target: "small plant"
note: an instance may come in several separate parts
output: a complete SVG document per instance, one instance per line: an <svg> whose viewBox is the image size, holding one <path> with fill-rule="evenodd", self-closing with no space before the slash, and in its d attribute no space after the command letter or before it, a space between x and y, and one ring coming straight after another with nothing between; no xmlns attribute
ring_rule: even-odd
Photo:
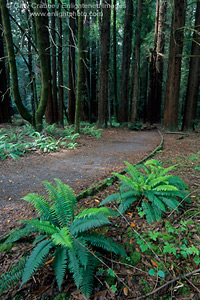
<svg viewBox="0 0 200 300"><path fill-rule="evenodd" d="M98 138L102 137L101 136L101 129L96 129L95 126L86 126L81 129L84 134L86 134L94 136Z"/></svg>
<svg viewBox="0 0 200 300"><path fill-rule="evenodd" d="M169 209L177 210L179 203L178 198L183 199L186 195L187 187L185 183L177 176L172 175L168 175L168 172L174 169L175 165L167 168L162 167L160 162L153 159L148 161L143 165L134 166L127 162L125 162L127 168L126 170L129 176L122 175L117 173L112 173L116 176L121 180L120 193L113 194L107 197L100 205L101 206L114 201L118 201L119 205L118 209L120 213L124 213L134 202L141 202L141 207L144 212L149 223L158 220L160 220L162 216L162 212L166 212L166 207L171 208Z"/></svg>
<svg viewBox="0 0 200 300"><path fill-rule="evenodd" d="M23 198L35 207L40 216L40 220L23 220L22 222L26 224L26 227L10 235L5 243L11 243L30 233L38 232L40 235L35 239L33 251L27 260L23 271L21 286L29 280L32 275L43 263L45 259L49 259L50 253L53 258L54 270L58 286L60 291L65 274L67 270L72 273L76 285L79 290L79 287L85 296L89 296L92 293L94 272L99 263L99 252L92 252L101 248L106 251L121 255L126 256L124 249L112 240L94 230L100 227L111 223L108 218L116 213L105 207L99 208L91 208L87 210L83 210L80 214L76 215L77 205L73 190L68 186L62 183L59 179L55 179L56 187L51 183L47 181L43 182L50 198L46 201L44 197L37 194L29 194Z"/></svg>

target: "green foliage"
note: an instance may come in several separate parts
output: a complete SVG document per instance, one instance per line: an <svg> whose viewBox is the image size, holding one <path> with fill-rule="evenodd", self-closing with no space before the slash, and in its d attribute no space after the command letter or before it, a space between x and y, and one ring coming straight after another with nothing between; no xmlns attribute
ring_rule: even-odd
<svg viewBox="0 0 200 300"><path fill-rule="evenodd" d="M165 228L163 232L159 231L149 231L144 234L135 234L136 242L140 247L141 252L151 254L153 249L158 255L162 254L169 255L173 254L178 260L181 256L182 259L186 259L190 258L198 265L200 262L200 254L199 247L200 243L193 239L192 241L189 231L190 226L194 226L193 220L181 221L178 227L176 224L176 227L172 226L169 221L165 221ZM170 232L171 234L167 233Z"/></svg>
<svg viewBox="0 0 200 300"><path fill-rule="evenodd" d="M81 132L83 132L86 136L86 134L94 136L97 138L100 138L101 136L101 129L96 129L95 126L91 126L87 125L86 126L81 128Z"/></svg>
<svg viewBox="0 0 200 300"><path fill-rule="evenodd" d="M77 202L72 189L68 186L62 183L59 179L55 179L56 186L47 181L43 182L49 197L47 201L44 197L37 194L29 194L23 198L34 206L40 216L40 220L24 220L23 223L27 224L26 227L15 232L10 235L4 244L15 241L25 235L30 234L30 231L41 234L35 239L33 251L27 260L23 272L21 285L23 285L51 254L54 257L53 262L56 279L60 291L65 274L67 270L72 273L76 285L82 292L85 296L89 296L92 292L93 286L93 279L96 268L99 263L99 255L97 251L93 256L93 249L102 249L119 255L126 256L124 249L113 241L102 234L96 232L96 229L104 225L110 224L109 217L116 214L116 213L105 207L99 208L91 208L87 210L83 210L80 214L76 215L77 207Z"/></svg>
<svg viewBox="0 0 200 300"><path fill-rule="evenodd" d="M0 295L5 291L11 287L12 287L17 284L21 280L26 261L27 260L23 259L16 264L12 267L11 271L4 274L0 277Z"/></svg>
<svg viewBox="0 0 200 300"><path fill-rule="evenodd" d="M74 142L79 136L79 134L74 134L73 131L75 131L71 127L63 129L57 128L55 124L46 126L42 133L37 132L30 124L28 124L21 127L11 127L5 128L0 130L0 159L4 159L8 157L15 159L17 159L25 154L25 152L32 151L40 150L43 152L53 152L61 148L75 149L78 144ZM61 136L58 140L57 138L57 137Z"/></svg>
<svg viewBox="0 0 200 300"><path fill-rule="evenodd" d="M142 209L146 216L146 218L149 223L161 219L163 212L166 212L166 207L177 211L179 204L178 198L182 199L186 196L187 186L179 177L172 175L167 174L176 167L172 166L167 168L162 167L160 162L153 159L148 161L143 165L134 166L127 162L125 162L127 167L126 169L128 176L123 175L116 173L112 173L116 176L121 180L120 190L120 194L114 194L108 197L102 201L101 206L106 204L117 200L119 204L119 212L123 213L136 201L141 201L141 205Z"/></svg>

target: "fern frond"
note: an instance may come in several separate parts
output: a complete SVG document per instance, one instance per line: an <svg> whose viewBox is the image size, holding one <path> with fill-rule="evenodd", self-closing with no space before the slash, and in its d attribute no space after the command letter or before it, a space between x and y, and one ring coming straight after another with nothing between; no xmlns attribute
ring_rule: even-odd
<svg viewBox="0 0 200 300"><path fill-rule="evenodd" d="M67 227L63 227L58 233L54 233L51 238L52 238L52 240L55 245L59 245L63 246L67 248L71 248L72 250L72 239L69 233L69 229Z"/></svg>
<svg viewBox="0 0 200 300"><path fill-rule="evenodd" d="M11 271L6 273L2 275L1 274L0 281L0 295L5 291L11 288L12 288L21 281L21 280L23 273L26 261L25 257L16 264L12 267Z"/></svg>
<svg viewBox="0 0 200 300"><path fill-rule="evenodd" d="M158 206L158 202L157 204L155 201L150 204L153 210L155 217L156 220L161 220L162 213L162 209ZM160 203L159 204L160 206Z"/></svg>
<svg viewBox="0 0 200 300"><path fill-rule="evenodd" d="M83 237L79 237L75 240L74 238L73 243L73 247L77 257L78 257L81 264L84 268L85 270L87 266L88 262L88 258L89 252L87 248L87 244Z"/></svg>
<svg viewBox="0 0 200 300"><path fill-rule="evenodd" d="M63 282L64 277L66 272L67 266L67 249L63 247L58 247L56 251L55 252L55 257L53 262L54 264L54 268L56 279L59 288L59 292L61 290L61 286Z"/></svg>
<svg viewBox="0 0 200 300"><path fill-rule="evenodd" d="M29 236L37 231L33 228L33 226L29 224L28 225L21 229L15 230L10 233L9 236L5 241L3 245L5 245L9 243L13 243L19 240L23 237Z"/></svg>
<svg viewBox="0 0 200 300"><path fill-rule="evenodd" d="M155 186L154 191L168 191L169 192L174 191L178 191L177 187L176 187L172 185L160 185L156 187Z"/></svg>
<svg viewBox="0 0 200 300"><path fill-rule="evenodd" d="M168 180L170 185L172 185L176 187L180 190L184 190L187 191L188 189L188 185L182 180L181 180L179 176L173 176Z"/></svg>
<svg viewBox="0 0 200 300"><path fill-rule="evenodd" d="M75 201L74 199L75 197L73 193L73 190L68 186L64 184L58 179L53 179L57 182L57 187L56 187L51 183L47 181L43 181L43 183L49 195L50 200L53 204L51 208L51 210L54 216L57 220L61 228L69 225L71 222L73 218L75 208L72 209L72 205Z"/></svg>
<svg viewBox="0 0 200 300"><path fill-rule="evenodd" d="M173 175L167 175L163 176L160 176L156 178L151 181L149 181L149 186L152 188L159 184L163 184L164 183L168 184L168 182L169 178Z"/></svg>
<svg viewBox="0 0 200 300"><path fill-rule="evenodd" d="M132 179L138 183L140 182L139 177L140 179L141 174L137 169L136 167L135 167L131 164L125 161L124 163L126 164L128 173L131 175Z"/></svg>
<svg viewBox="0 0 200 300"><path fill-rule="evenodd" d="M160 211L165 211L165 206L161 200L155 195L153 191L149 191L145 193L145 195L154 205L158 207L158 209L162 210Z"/></svg>
<svg viewBox="0 0 200 300"><path fill-rule="evenodd" d="M83 232L100 227L100 226L107 225L111 223L108 219L108 218L103 215L98 214L98 216L93 214L87 217L79 218L75 218L71 226L70 227L70 232L72 235L76 235L82 232Z"/></svg>
<svg viewBox="0 0 200 300"><path fill-rule="evenodd" d="M121 198L120 194L119 193L115 193L113 194L112 194L107 197L101 202L99 206L102 206L108 203L120 200Z"/></svg>
<svg viewBox="0 0 200 300"><path fill-rule="evenodd" d="M71 189L68 185L61 183L63 182L59 179L55 178L54 179L57 185L58 193L62 193L60 194L65 195L66 201L69 208L70 216L71 214L71 219L70 221L72 222L74 218L77 207L77 200L75 196L72 187Z"/></svg>
<svg viewBox="0 0 200 300"><path fill-rule="evenodd" d="M143 164L146 166L148 166L153 165L157 167L161 165L161 164L158 160L154 159L151 159L147 161Z"/></svg>
<svg viewBox="0 0 200 300"><path fill-rule="evenodd" d="M39 215L44 217L47 220L54 222L54 219L52 215L49 203L45 200L44 196L38 195L40 194L33 193L29 193L29 194L22 198L24 200L28 202L35 207L35 208Z"/></svg>
<svg viewBox="0 0 200 300"><path fill-rule="evenodd" d="M119 211L122 215L133 203L134 202L138 200L138 198L136 197L132 197L128 198L123 198L123 202L122 200L118 208Z"/></svg>
<svg viewBox="0 0 200 300"><path fill-rule="evenodd" d="M120 245L116 243L111 239L97 233L92 233L88 234L85 234L84 236L84 240L88 242L93 246L104 249L105 250L109 252L113 252L117 255L126 256L126 253L123 247Z"/></svg>
<svg viewBox="0 0 200 300"><path fill-rule="evenodd" d="M142 203L142 207L146 215L146 218L148 223L152 223L152 222L156 221L155 215L153 210L150 204L150 203L143 201Z"/></svg>
<svg viewBox="0 0 200 300"><path fill-rule="evenodd" d="M33 246L35 246L40 242L47 238L47 235L38 235L35 239L33 243Z"/></svg>
<svg viewBox="0 0 200 300"><path fill-rule="evenodd" d="M24 222L28 224L32 225L33 228L35 228L35 232L37 231L41 233L49 235L53 235L54 233L58 233L60 231L58 227L55 226L48 221L34 219L32 220L25 220Z"/></svg>
<svg viewBox="0 0 200 300"><path fill-rule="evenodd" d="M120 174L116 173L111 173L113 174L121 180L127 185L131 188L136 189L138 188L138 183L134 182L132 179Z"/></svg>
<svg viewBox="0 0 200 300"><path fill-rule="evenodd" d="M179 202L175 199L171 198L168 198L162 197L162 201L168 206L173 209L178 210L177 207L179 206Z"/></svg>
<svg viewBox="0 0 200 300"><path fill-rule="evenodd" d="M69 250L68 249L69 265L68 264L70 272L74 275L73 276L74 280L77 287L77 289L79 289L84 279L83 278L83 268L81 267L79 259L77 257L74 252L73 252Z"/></svg>
<svg viewBox="0 0 200 300"><path fill-rule="evenodd" d="M43 262L45 257L49 252L49 251L54 245L51 241L47 240L44 240L36 246L27 260L26 263L23 274L21 286L26 282L27 282L33 273L40 267Z"/></svg>
<svg viewBox="0 0 200 300"><path fill-rule="evenodd" d="M89 254L87 268L83 270L83 280L81 284L81 291L86 297L90 297L92 293L93 289L94 277L95 271L99 263L99 262L93 255Z"/></svg>

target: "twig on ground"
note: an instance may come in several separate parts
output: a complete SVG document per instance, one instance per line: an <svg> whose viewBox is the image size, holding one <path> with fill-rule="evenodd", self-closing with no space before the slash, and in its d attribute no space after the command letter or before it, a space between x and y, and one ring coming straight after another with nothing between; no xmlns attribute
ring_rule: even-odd
<svg viewBox="0 0 200 300"><path fill-rule="evenodd" d="M174 283L179 280L183 279L187 280L187 277L189 277L193 275L200 275L196 273L200 273L200 269L198 269L194 271L182 276L177 277L170 281L164 284L155 290L145 295L138 298L134 297L129 297L126 299L139 300L145 299L147 298L158 292L169 285L173 284ZM199 293L199 290L198 291Z"/></svg>

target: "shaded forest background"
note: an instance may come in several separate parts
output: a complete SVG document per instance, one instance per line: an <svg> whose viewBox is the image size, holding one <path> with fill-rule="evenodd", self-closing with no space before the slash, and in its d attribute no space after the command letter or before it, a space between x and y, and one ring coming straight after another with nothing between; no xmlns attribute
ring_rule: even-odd
<svg viewBox="0 0 200 300"><path fill-rule="evenodd" d="M100 129L116 123L133 128L138 128L138 123L162 123L165 129L173 131L178 129L189 130L194 130L200 120L200 94L199 89L200 67L200 1L184 0L167 1L163 0L152 1L146 0L105 0L101 1L79 0L62 1L58 0L40 0L12 1L0 0L0 123L11 122L13 115L18 113L38 130L42 130L44 116L48 124L58 123L61 127L66 123L75 125L76 132L80 132L80 121L95 122Z"/></svg>

